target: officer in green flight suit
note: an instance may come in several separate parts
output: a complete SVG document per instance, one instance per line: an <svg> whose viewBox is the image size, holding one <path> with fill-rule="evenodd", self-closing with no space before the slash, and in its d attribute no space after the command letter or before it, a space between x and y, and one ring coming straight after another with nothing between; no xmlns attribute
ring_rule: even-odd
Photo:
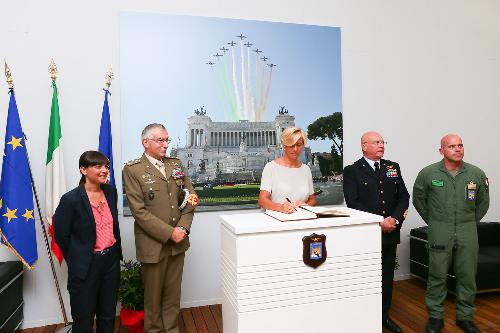
<svg viewBox="0 0 500 333"><path fill-rule="evenodd" d="M489 205L489 189L488 179L483 171L477 167L463 161L464 151L462 140L458 135L450 134L442 138L439 152L444 157L441 161L430 165L421 170L416 179L413 190L413 204L420 215L428 225L428 245L429 265L427 287L425 299L429 315L426 331L430 333L440 332L443 327L444 307L443 303L446 296L446 276L451 263L454 262L454 271L456 275L456 324L465 332L475 333L480 331L473 321L476 286L475 280L477 268L478 250L477 224L487 212Z"/></svg>

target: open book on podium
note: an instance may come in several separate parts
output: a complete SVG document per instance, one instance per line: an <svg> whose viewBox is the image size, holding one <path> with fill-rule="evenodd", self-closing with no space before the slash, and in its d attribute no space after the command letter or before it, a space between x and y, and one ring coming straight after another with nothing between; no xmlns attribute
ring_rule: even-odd
<svg viewBox="0 0 500 333"><path fill-rule="evenodd" d="M316 206L309 206L308 205L297 207L296 211L290 214L280 212L271 210L266 210L264 213L278 220L283 222L300 220L315 219L325 217L349 217L349 214L339 209L326 207Z"/></svg>

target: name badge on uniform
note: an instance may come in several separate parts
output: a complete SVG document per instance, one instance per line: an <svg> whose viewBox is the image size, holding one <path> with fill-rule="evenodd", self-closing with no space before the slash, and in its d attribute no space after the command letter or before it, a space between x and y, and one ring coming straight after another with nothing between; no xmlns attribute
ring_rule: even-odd
<svg viewBox="0 0 500 333"><path fill-rule="evenodd" d="M444 181L440 180L432 180L431 185L434 186L439 187L443 187L444 185Z"/></svg>
<svg viewBox="0 0 500 333"><path fill-rule="evenodd" d="M397 170L391 165L389 165L385 168L387 169L386 174L387 177L390 178L397 178L398 176Z"/></svg>
<svg viewBox="0 0 500 333"><path fill-rule="evenodd" d="M466 189L467 196L467 200L470 201L474 201L476 198L477 184L472 181L470 181L467 185L467 191Z"/></svg>

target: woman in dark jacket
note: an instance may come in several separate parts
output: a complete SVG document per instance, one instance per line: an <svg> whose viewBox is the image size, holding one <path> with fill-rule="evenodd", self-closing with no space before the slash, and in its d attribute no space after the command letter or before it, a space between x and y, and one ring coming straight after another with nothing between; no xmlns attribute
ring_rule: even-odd
<svg viewBox="0 0 500 333"><path fill-rule="evenodd" d="M117 207L117 189L107 184L109 172L109 161L102 153L95 151L85 151L79 159L79 167L81 175L80 185L62 196L54 216L54 237L63 254L68 266L68 282L67 287L70 294L71 312L73 319L73 333L92 332L94 319L96 317L97 333L113 333L120 274L120 260L122 256Z"/></svg>

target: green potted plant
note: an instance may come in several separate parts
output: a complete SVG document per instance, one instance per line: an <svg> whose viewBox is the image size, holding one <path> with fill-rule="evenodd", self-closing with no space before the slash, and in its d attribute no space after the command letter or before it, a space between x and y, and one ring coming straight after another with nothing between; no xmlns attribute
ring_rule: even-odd
<svg viewBox="0 0 500 333"><path fill-rule="evenodd" d="M131 260L122 262L121 267L120 286L118 292L118 299L121 304L120 317L122 325L126 325L131 333L140 333L143 331L144 313L144 289L142 279L142 267L140 263Z"/></svg>

